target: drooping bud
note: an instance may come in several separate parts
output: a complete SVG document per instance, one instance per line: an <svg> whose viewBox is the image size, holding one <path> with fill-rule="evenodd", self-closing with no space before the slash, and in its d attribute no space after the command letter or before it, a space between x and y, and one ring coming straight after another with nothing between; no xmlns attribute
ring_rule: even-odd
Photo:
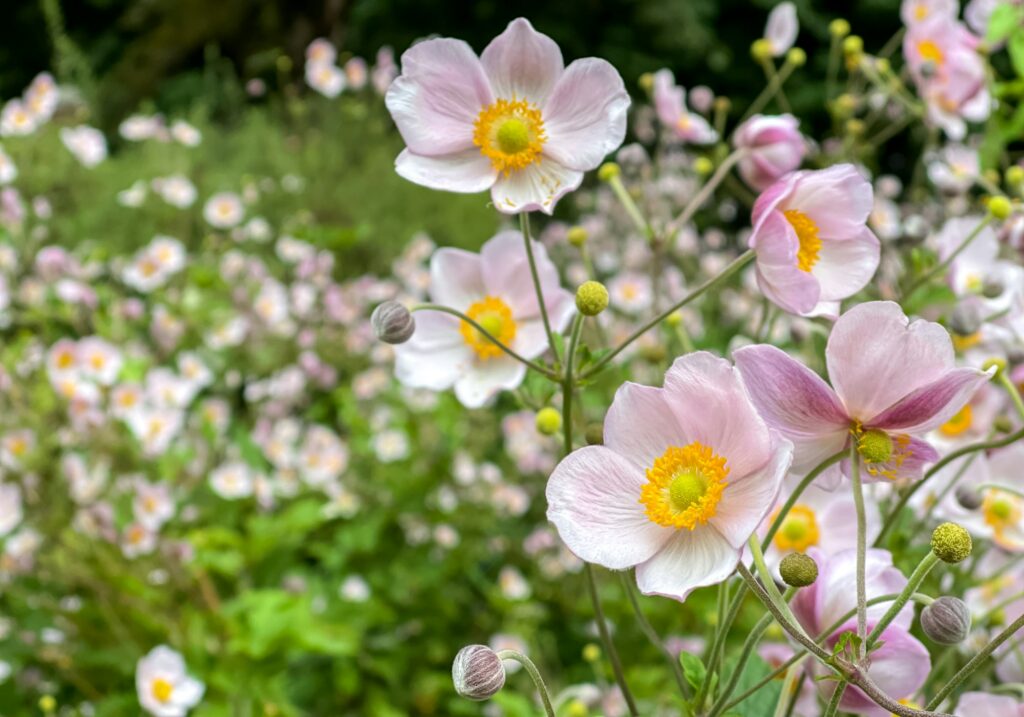
<svg viewBox="0 0 1024 717"><path fill-rule="evenodd" d="M971 336L977 332L980 328L982 323L982 317L979 307L973 303L962 302L957 305L950 314L949 321L949 326L952 331L959 336Z"/></svg>
<svg viewBox="0 0 1024 717"><path fill-rule="evenodd" d="M388 344L402 344L409 340L415 331L415 322L410 311L397 301L385 301L374 309L371 315L371 324L378 339Z"/></svg>
<svg viewBox="0 0 1024 717"><path fill-rule="evenodd" d="M961 485L956 488L955 493L956 500L964 509L972 511L977 510L983 505L983 499L979 492L970 487L965 485Z"/></svg>
<svg viewBox="0 0 1024 717"><path fill-rule="evenodd" d="M939 525L933 532L931 542L932 552L942 561L951 564L960 563L971 554L973 545L970 534L961 526L950 522L946 522Z"/></svg>
<svg viewBox="0 0 1024 717"><path fill-rule="evenodd" d="M920 622L923 632L934 642L944 645L953 645L964 641L969 634L972 620L970 610L962 600L951 596L941 596L922 610L920 617Z"/></svg>
<svg viewBox="0 0 1024 717"><path fill-rule="evenodd" d="M893 449L893 441L887 432L879 429L869 429L861 434L857 440L857 451L866 462L877 464L886 463L892 455Z"/></svg>
<svg viewBox="0 0 1024 717"><path fill-rule="evenodd" d="M545 435L554 435L562 428L562 417L560 412L551 406L540 409L537 413L535 419L535 424L538 431Z"/></svg>
<svg viewBox="0 0 1024 717"><path fill-rule="evenodd" d="M818 567L814 559L805 554L795 552L787 555L781 560L779 567L780 575L785 583L790 586L800 588L812 585L818 577Z"/></svg>
<svg viewBox="0 0 1024 717"><path fill-rule="evenodd" d="M575 298L577 309L585 316L596 316L606 309L609 303L609 294L607 288L599 282L590 280L584 283L578 287Z"/></svg>
<svg viewBox="0 0 1024 717"><path fill-rule="evenodd" d="M460 649L453 662L452 669L453 683L458 694L469 699L478 701L488 699L501 690L505 683L506 673L502 661L492 649L483 645L471 645Z"/></svg>
<svg viewBox="0 0 1024 717"><path fill-rule="evenodd" d="M578 248L582 247L586 242L588 238L588 232L582 226L572 226L567 232L567 239L570 244Z"/></svg>

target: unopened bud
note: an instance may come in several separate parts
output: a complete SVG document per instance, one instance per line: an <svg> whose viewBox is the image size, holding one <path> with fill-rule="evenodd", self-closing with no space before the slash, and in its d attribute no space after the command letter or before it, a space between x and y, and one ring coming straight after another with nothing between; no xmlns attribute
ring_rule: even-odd
<svg viewBox="0 0 1024 717"><path fill-rule="evenodd" d="M769 61L772 55L772 46L770 41L764 38L760 38L752 43L751 48L751 54L753 58L759 62L764 62Z"/></svg>
<svg viewBox="0 0 1024 717"><path fill-rule="evenodd" d="M780 575L785 583L790 586L800 588L812 585L818 577L818 567L814 559L805 554L793 552L787 555L781 560L779 567Z"/></svg>
<svg viewBox="0 0 1024 717"><path fill-rule="evenodd" d="M843 52L848 55L860 55L863 51L863 42L862 38L856 35L850 35L845 38L843 42Z"/></svg>
<svg viewBox="0 0 1024 717"><path fill-rule="evenodd" d="M695 173L700 176L707 176L714 170L714 164L711 159L701 156L695 159L693 163L693 168Z"/></svg>
<svg viewBox="0 0 1024 717"><path fill-rule="evenodd" d="M506 673L502 661L492 649L483 645L470 645L461 649L453 661L452 670L453 683L458 694L472 700L486 700L501 690L505 683Z"/></svg>
<svg viewBox="0 0 1024 717"><path fill-rule="evenodd" d="M891 65L888 59L884 58L877 58L875 61L875 65L876 69L879 73L884 75L889 73L891 69Z"/></svg>
<svg viewBox="0 0 1024 717"><path fill-rule="evenodd" d="M575 298L577 309L585 316L595 316L601 313L608 307L609 301L609 294L607 288L599 282L595 281L587 281L578 287Z"/></svg>
<svg viewBox="0 0 1024 717"><path fill-rule="evenodd" d="M618 164L614 162L607 162L602 164L598 171L598 178L602 181L608 182L619 176L621 172L621 170Z"/></svg>
<svg viewBox="0 0 1024 717"><path fill-rule="evenodd" d="M677 310L671 313L666 317L665 322L670 328L674 328L682 324L683 317L681 311Z"/></svg>
<svg viewBox="0 0 1024 717"><path fill-rule="evenodd" d="M977 305L970 303L960 303L952 311L949 318L949 326L952 332L959 336L964 337L971 336L977 332L981 327L983 318Z"/></svg>
<svg viewBox="0 0 1024 717"><path fill-rule="evenodd" d="M600 423L591 423L586 426L585 433L585 440L588 445L603 445L603 425Z"/></svg>
<svg viewBox="0 0 1024 717"><path fill-rule="evenodd" d="M931 542L932 552L941 560L949 564L959 563L966 559L972 552L972 540L970 534L961 526L950 522L946 522L939 525L933 532Z"/></svg>
<svg viewBox="0 0 1024 717"><path fill-rule="evenodd" d="M831 35L837 38L844 38L849 34L851 29L848 21L842 18L837 18L830 22L829 27L829 31Z"/></svg>
<svg viewBox="0 0 1024 717"><path fill-rule="evenodd" d="M1006 170L1005 175L1006 182L1011 185L1018 185L1024 183L1024 167L1017 165L1013 165Z"/></svg>
<svg viewBox="0 0 1024 717"><path fill-rule="evenodd" d="M977 490L965 485L961 485L956 488L955 493L955 497L960 506L967 510L972 511L977 510L983 505L983 498Z"/></svg>
<svg viewBox="0 0 1024 717"><path fill-rule="evenodd" d="M998 220L1004 220L1009 217L1012 211L1012 206L1010 202L1006 197L997 195L990 198L987 207L990 214Z"/></svg>
<svg viewBox="0 0 1024 717"><path fill-rule="evenodd" d="M725 113L729 111L731 107L731 100L725 96L717 96L714 101L713 105L716 112L721 113Z"/></svg>
<svg viewBox="0 0 1024 717"><path fill-rule="evenodd" d="M998 379L1002 373L1006 370L1007 366L1006 359L995 357L985 361L982 365L982 370L988 372L994 368L993 379Z"/></svg>
<svg viewBox="0 0 1024 717"><path fill-rule="evenodd" d="M552 407L545 407L538 411L535 418L535 424L538 431L545 435L554 435L562 428L562 417L560 412Z"/></svg>
<svg viewBox="0 0 1024 717"><path fill-rule="evenodd" d="M649 93L653 90L654 81L654 77L652 73L646 72L639 77L638 83L641 89Z"/></svg>
<svg viewBox="0 0 1024 717"><path fill-rule="evenodd" d="M866 127L865 123L859 119L853 118L846 121L846 130L849 135L854 136L860 136L864 134Z"/></svg>
<svg viewBox="0 0 1024 717"><path fill-rule="evenodd" d="M570 244L578 248L582 247L586 242L588 238L588 232L582 226L572 226L567 233L567 239Z"/></svg>
<svg viewBox="0 0 1024 717"><path fill-rule="evenodd" d="M595 663L599 661L602 655L600 647L594 643L589 643L584 646L582 653L582 656L585 661L589 663Z"/></svg>
<svg viewBox="0 0 1024 717"><path fill-rule="evenodd" d="M786 55L786 62L795 67L802 67L806 62L807 57L805 51L797 46L789 50Z"/></svg>
<svg viewBox="0 0 1024 717"><path fill-rule="evenodd" d="M835 103L836 112L841 116L849 116L857 109L857 101L855 97L848 93L843 93L836 98Z"/></svg>
<svg viewBox="0 0 1024 717"><path fill-rule="evenodd" d="M934 642L944 645L953 645L964 641L970 632L972 620L970 610L962 600L951 596L942 596L923 609L920 616L920 622L923 632Z"/></svg>
<svg viewBox="0 0 1024 717"><path fill-rule="evenodd" d="M995 277L988 277L983 282L981 292L983 296L990 299L997 298L1002 295L1005 290L1005 287L1001 281Z"/></svg>
<svg viewBox="0 0 1024 717"><path fill-rule="evenodd" d="M410 311L397 301L386 301L375 308L371 315L371 324L378 339L389 344L402 344L409 340L415 331L415 322Z"/></svg>

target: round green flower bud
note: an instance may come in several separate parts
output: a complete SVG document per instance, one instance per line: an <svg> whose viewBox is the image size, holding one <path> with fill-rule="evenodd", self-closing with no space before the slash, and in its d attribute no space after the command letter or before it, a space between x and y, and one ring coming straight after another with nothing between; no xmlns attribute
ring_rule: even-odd
<svg viewBox="0 0 1024 717"><path fill-rule="evenodd" d="M1024 167L1017 165L1013 165L1006 170L1005 177L1007 183L1013 185L1018 185L1024 183Z"/></svg>
<svg viewBox="0 0 1024 717"><path fill-rule="evenodd" d="M708 176L714 169L714 163L708 157L700 156L695 159L693 163L693 168L695 173L700 176Z"/></svg>
<svg viewBox="0 0 1024 717"><path fill-rule="evenodd" d="M866 127L865 123L861 120L856 118L852 118L846 121L846 130L849 135L856 137L864 134Z"/></svg>
<svg viewBox="0 0 1024 717"><path fill-rule="evenodd" d="M578 248L583 246L586 242L588 238L588 232L582 226L572 226L567 233L567 239L569 243Z"/></svg>
<svg viewBox="0 0 1024 717"><path fill-rule="evenodd" d="M603 425L600 423L591 423L586 426L585 431L585 440L588 445L603 445Z"/></svg>
<svg viewBox="0 0 1024 717"><path fill-rule="evenodd" d="M951 564L960 563L970 555L972 550L972 540L970 534L962 527L954 523L947 522L939 525L933 532L931 542L932 552L942 561Z"/></svg>
<svg viewBox="0 0 1024 717"><path fill-rule="evenodd" d="M566 711L568 717L589 717L590 713L589 709L583 701L577 698L572 700L567 706Z"/></svg>
<svg viewBox="0 0 1024 717"><path fill-rule="evenodd" d="M589 643L584 646L582 653L582 656L585 661L589 663L595 663L601 660L602 654L601 649L596 643Z"/></svg>
<svg viewBox="0 0 1024 717"><path fill-rule="evenodd" d="M654 75L649 72L645 72L639 78L638 83L641 89L649 93L653 90L654 82Z"/></svg>
<svg viewBox="0 0 1024 717"><path fill-rule="evenodd" d="M599 282L595 281L587 281L578 287L575 298L577 309L585 316L595 316L599 314L607 308L609 303L609 294L607 288Z"/></svg>
<svg viewBox="0 0 1024 717"><path fill-rule="evenodd" d="M806 62L807 57L805 51L797 46L789 50L786 55L786 62L795 67L802 67Z"/></svg>
<svg viewBox="0 0 1024 717"><path fill-rule="evenodd" d="M1004 359L996 357L997 358L992 358L985 361L982 366L982 370L987 372L994 368L993 379L998 379L1000 376L1007 368L1007 363Z"/></svg>
<svg viewBox="0 0 1024 717"><path fill-rule="evenodd" d="M556 434L561 430L562 424L562 417L560 412L552 407L544 407L538 411L535 417L535 425L538 431L545 435L552 435Z"/></svg>
<svg viewBox="0 0 1024 717"><path fill-rule="evenodd" d="M878 72L883 75L888 73L891 69L891 65L888 59L884 58L878 58L875 62L875 66Z"/></svg>
<svg viewBox="0 0 1024 717"><path fill-rule="evenodd" d="M842 48L844 53L847 55L860 55L863 51L863 42L862 38L856 35L850 35L844 39Z"/></svg>
<svg viewBox="0 0 1024 717"><path fill-rule="evenodd" d="M876 464L886 463L892 455L893 449L893 441L887 432L877 429L869 429L861 434L857 441L857 451L866 462Z"/></svg>
<svg viewBox="0 0 1024 717"><path fill-rule="evenodd" d="M666 325L670 327L670 328L674 328L682 324L683 319L682 312L677 310L668 315L665 320Z"/></svg>
<svg viewBox="0 0 1024 717"><path fill-rule="evenodd" d="M729 111L731 107L731 100L725 96L718 96L714 98L713 106L715 111L721 113L725 113Z"/></svg>
<svg viewBox="0 0 1024 717"><path fill-rule="evenodd" d="M829 31L831 35L837 38L844 38L849 34L851 29L848 20L841 18L837 18L830 22L829 27Z"/></svg>
<svg viewBox="0 0 1024 717"><path fill-rule="evenodd" d="M1009 217L1012 211L1012 206L1008 198L1001 196L992 196L988 202L988 210L991 215L998 220L1004 220Z"/></svg>
<svg viewBox="0 0 1024 717"><path fill-rule="evenodd" d="M963 601L955 597L947 596L942 596L923 609L920 616L920 622L922 630L930 639L939 644L946 645L953 645L963 642L970 632L972 620L970 610Z"/></svg>
<svg viewBox="0 0 1024 717"><path fill-rule="evenodd" d="M504 685L506 676L504 665L498 655L489 647L482 645L471 645L461 649L453 661L452 672L453 683L458 694L469 699L478 701L488 699L501 690Z"/></svg>
<svg viewBox="0 0 1024 717"><path fill-rule="evenodd" d="M793 552L787 555L781 560L779 567L780 575L785 583L790 586L800 588L812 585L818 577L818 567L814 559L805 554Z"/></svg>
<svg viewBox="0 0 1024 717"><path fill-rule="evenodd" d="M1014 426L1011 420L1006 416L997 416L993 421L993 427L997 432L1005 434L1009 433L1014 430Z"/></svg>
<svg viewBox="0 0 1024 717"><path fill-rule="evenodd" d="M769 61L772 55L772 46L770 41L764 38L759 39L754 41L751 46L751 54L753 58L759 62L764 62Z"/></svg>
<svg viewBox="0 0 1024 717"><path fill-rule="evenodd" d="M620 175L621 170L618 164L614 162L607 162L602 164L598 171L598 178L602 181L608 182Z"/></svg>
<svg viewBox="0 0 1024 717"><path fill-rule="evenodd" d="M374 309L371 315L371 324L378 339L389 344L402 344L409 340L415 331L415 322L410 311L397 301L385 301Z"/></svg>

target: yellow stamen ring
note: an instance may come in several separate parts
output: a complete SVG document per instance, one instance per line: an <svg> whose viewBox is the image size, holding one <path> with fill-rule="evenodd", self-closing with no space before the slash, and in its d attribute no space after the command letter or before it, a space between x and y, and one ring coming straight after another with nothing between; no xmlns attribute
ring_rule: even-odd
<svg viewBox="0 0 1024 717"><path fill-rule="evenodd" d="M725 458L716 454L713 449L698 442L693 442L684 447L669 446L661 457L657 458L646 472L647 482L641 488L640 503L646 506L646 514L651 521L663 526L693 530L713 517L727 483L726 478L729 473Z"/></svg>

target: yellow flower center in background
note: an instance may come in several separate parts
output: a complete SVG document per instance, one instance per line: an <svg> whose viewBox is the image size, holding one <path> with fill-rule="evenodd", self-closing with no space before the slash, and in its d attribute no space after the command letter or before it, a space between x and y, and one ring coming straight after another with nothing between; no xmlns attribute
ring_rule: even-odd
<svg viewBox="0 0 1024 717"><path fill-rule="evenodd" d="M694 529L699 524L704 524L714 516L723 491L727 484L726 479L730 470L726 467L726 458L718 455L710 448L697 441L683 447L669 446L662 456L658 457L646 472L648 482L641 487L640 503L646 506L646 513L652 522L668 527Z"/></svg>
<svg viewBox="0 0 1024 717"><path fill-rule="evenodd" d="M1021 517L1021 507L1019 501L1015 500L1013 496L1001 491L993 490L986 493L982 507L982 512L985 522L994 528L997 532L1017 523Z"/></svg>
<svg viewBox="0 0 1024 717"><path fill-rule="evenodd" d="M949 437L959 436L971 428L973 417L973 411L970 404L965 404L963 408L948 421L942 425L939 429L942 434Z"/></svg>
<svg viewBox="0 0 1024 717"><path fill-rule="evenodd" d="M819 543L820 535L818 524L814 510L805 504L797 504L792 507L776 534L773 541L779 550L785 552L803 552ZM770 522L774 521L780 511L776 510L773 515Z"/></svg>
<svg viewBox="0 0 1024 717"><path fill-rule="evenodd" d="M466 315L475 321L489 334L506 346L510 346L516 335L517 327L510 308L501 298L488 296L472 304L466 311ZM476 353L479 358L485 360L499 356L504 352L483 334L464 320L459 328L465 341Z"/></svg>
<svg viewBox="0 0 1024 717"><path fill-rule="evenodd" d="M944 57L943 53L936 43L930 40L923 40L918 43L917 48L919 55L923 60L932 62L938 65L942 64Z"/></svg>
<svg viewBox="0 0 1024 717"><path fill-rule="evenodd" d="M169 701L173 692L173 685L167 681L161 678L157 678L152 681L151 689L153 697L158 701L164 703Z"/></svg>
<svg viewBox="0 0 1024 717"><path fill-rule="evenodd" d="M474 144L479 147L482 154L490 159L494 168L506 175L524 168L538 160L546 139L544 124L540 110L523 100L498 99L480 112L474 124Z"/></svg>
<svg viewBox="0 0 1024 717"><path fill-rule="evenodd" d="M954 347L957 351L962 352L979 344L982 339L981 332L979 331L967 336L961 336L955 333L951 334Z"/></svg>
<svg viewBox="0 0 1024 717"><path fill-rule="evenodd" d="M817 262L822 244L819 238L819 228L809 216L798 210L786 210L783 214L796 233L799 243L799 249L797 253L797 267L805 272L809 272Z"/></svg>

